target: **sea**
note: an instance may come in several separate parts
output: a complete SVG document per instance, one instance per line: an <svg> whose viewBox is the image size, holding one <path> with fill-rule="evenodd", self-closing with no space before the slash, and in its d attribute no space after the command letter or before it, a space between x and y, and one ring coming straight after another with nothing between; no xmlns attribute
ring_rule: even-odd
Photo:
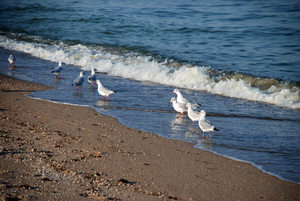
<svg viewBox="0 0 300 201"><path fill-rule="evenodd" d="M29 97L62 103L88 106L103 114L117 118L123 125L157 134L166 138L194 143L195 149L203 149L230 158L251 163L266 172L285 180L300 183L300 0L283 1L279 0L262 1L228 0L166 0L162 1L131 0L81 0L42 0L2 0L0 4L0 73L20 79L54 86L55 89L31 93ZM207 134L202 140L202 133L196 121L194 127L188 116L176 118L178 114L169 103L172 97L177 97L172 92L176 87L190 102L202 104L196 111L205 110L209 121L221 131L212 132L210 140ZM97 87L93 84L89 85L87 79L94 67L96 75L105 87L117 92L108 97L106 101L98 94ZM82 70L85 74L82 89L71 86ZM51 71L57 66L59 62L64 62L61 78L57 79ZM15 67L9 67L8 57L12 53L16 59Z"/></svg>

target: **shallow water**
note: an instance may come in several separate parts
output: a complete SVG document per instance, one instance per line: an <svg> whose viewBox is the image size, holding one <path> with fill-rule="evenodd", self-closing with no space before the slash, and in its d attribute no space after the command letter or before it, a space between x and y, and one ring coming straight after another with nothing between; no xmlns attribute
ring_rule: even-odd
<svg viewBox="0 0 300 201"><path fill-rule="evenodd" d="M299 166L300 162L300 89L299 46L300 36L299 15L300 5L298 1L281 2L276 0L267 2L255 1L225 1L202 2L175 0L177 1L151 2L139 1L129 4L125 1L86 1L77 2L64 0L60 2L47 1L8 1L4 0L0 9L0 37L1 73L25 80L56 86L58 89L32 93L30 96L59 102L91 106L101 113L118 118L120 122L131 127L151 132L166 137L195 143L195 147L208 150L223 155L251 162L264 170L287 180L300 182ZM184 96L193 102L202 103L201 109L207 110L208 118L221 132L212 132L212 138L202 140L202 133L197 125L193 126L188 117L176 119L176 114L169 102L174 88L180 89ZM89 86L86 81L92 67L98 71L97 76L104 85L118 92L109 97L105 103L99 95L95 86ZM82 93L70 86L81 70L85 70L85 82ZM66 62L61 79L57 79L50 73L59 61ZM17 58L16 68L8 68L7 58L12 52Z"/></svg>

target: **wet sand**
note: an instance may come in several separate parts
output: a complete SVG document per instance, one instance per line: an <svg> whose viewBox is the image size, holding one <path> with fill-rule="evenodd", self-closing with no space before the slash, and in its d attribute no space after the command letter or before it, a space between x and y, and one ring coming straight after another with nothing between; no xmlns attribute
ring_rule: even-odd
<svg viewBox="0 0 300 201"><path fill-rule="evenodd" d="M29 98L24 95L33 91L50 89L50 87L0 75L0 117L1 121L0 144L0 195L3 200L124 200L300 200L300 184L285 181L263 172L257 168L248 163L233 160L205 151L193 148L194 144L163 138L157 135L134 129L122 125L115 119L98 113L92 108L57 103Z"/></svg>

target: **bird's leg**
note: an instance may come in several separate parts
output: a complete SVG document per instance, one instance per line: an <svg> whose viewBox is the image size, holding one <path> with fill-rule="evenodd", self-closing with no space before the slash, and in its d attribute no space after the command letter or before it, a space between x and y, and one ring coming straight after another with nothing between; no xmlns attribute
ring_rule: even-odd
<svg viewBox="0 0 300 201"><path fill-rule="evenodd" d="M194 128L194 120L192 125L193 125Z"/></svg>
<svg viewBox="0 0 300 201"><path fill-rule="evenodd" d="M209 140L211 137L211 135L209 131Z"/></svg>
<svg viewBox="0 0 300 201"><path fill-rule="evenodd" d="M106 101L106 94L104 97L104 101Z"/></svg>
<svg viewBox="0 0 300 201"><path fill-rule="evenodd" d="M203 134L202 139L204 139L204 131Z"/></svg>
<svg viewBox="0 0 300 201"><path fill-rule="evenodd" d="M179 114L181 115L176 116L176 118L178 118L184 113Z"/></svg>

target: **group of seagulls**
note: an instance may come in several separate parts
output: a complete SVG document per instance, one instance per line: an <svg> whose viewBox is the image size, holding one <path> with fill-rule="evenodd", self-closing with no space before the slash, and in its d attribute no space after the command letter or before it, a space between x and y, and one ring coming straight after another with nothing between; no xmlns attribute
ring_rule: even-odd
<svg viewBox="0 0 300 201"><path fill-rule="evenodd" d="M175 89L171 92L176 94L177 98L173 97L168 104L172 103L174 110L180 113L181 114L175 117L178 118L181 116L184 118L184 113L187 113L188 117L192 120L194 127L194 122L197 121L200 128L203 132L203 134L202 138L204 139L205 132L209 132L209 140L211 137L210 131L219 131L218 129L213 126L211 122L206 119L206 113L203 109L199 112L193 111L201 104L193 103L192 103L184 97L178 89ZM103 86L99 79L96 78L95 69L92 68L91 74L88 77L89 86L93 83L98 85L98 93L102 96L104 96L104 101L106 101L106 98L110 95L117 92L108 89ZM84 81L84 77L83 76L84 72L82 71L81 70L79 77L76 78L73 83L72 86L77 86L77 92L79 87L80 87L82 92L82 85ZM57 77L55 78L60 79L60 73L61 73L63 69L62 64L64 64L63 62L59 62L58 66L54 68L52 72ZM15 67L15 61L16 61L15 57L11 54L8 59L10 65L8 66L12 67L11 66Z"/></svg>
<svg viewBox="0 0 300 201"><path fill-rule="evenodd" d="M184 118L184 113L187 113L189 118L193 121L193 127L195 121L198 121L198 124L200 128L203 132L203 134L202 138L204 139L205 132L209 132L209 140L211 137L210 131L220 131L214 126L213 126L211 122L204 117L206 117L206 113L203 109L199 112L193 111L201 104L193 103L192 103L185 98L183 96L179 90L175 89L171 92L176 94L178 98L173 97L168 104L172 103L174 110L182 114L179 115L175 117L178 118L181 116Z"/></svg>
<svg viewBox="0 0 300 201"><path fill-rule="evenodd" d="M88 81L90 86L93 83L98 85L98 93L102 96L104 96L104 101L106 101L106 98L110 95L117 92L110 90L103 86L99 79L96 79L95 71L96 70L92 68L91 74L88 77ZM79 75L74 81L72 85L76 87L78 92L79 86L81 89L82 92L82 87L84 80L84 76L83 78L84 73L82 70ZM61 78L60 75L60 74L63 69L62 64L64 64L63 62L59 62L59 65L53 69L52 73L54 73L57 79Z"/></svg>

